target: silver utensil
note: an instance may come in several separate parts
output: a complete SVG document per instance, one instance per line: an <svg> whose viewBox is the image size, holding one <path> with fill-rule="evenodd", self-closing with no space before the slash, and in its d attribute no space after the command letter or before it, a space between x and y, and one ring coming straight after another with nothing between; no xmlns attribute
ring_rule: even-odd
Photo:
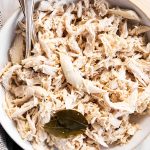
<svg viewBox="0 0 150 150"><path fill-rule="evenodd" d="M34 24L35 23L31 23L33 24L33 29L32 27L33 31L32 39L33 43L34 43L38 41L38 39L36 35ZM24 0L19 0L20 5L22 10L24 14L25 17L25 9ZM36 3L33 4L35 5L39 5L39 1L36 0ZM37 6L35 6L35 7L36 7ZM33 9L34 11L34 8Z"/></svg>
<svg viewBox="0 0 150 150"><path fill-rule="evenodd" d="M30 56L31 52L31 45L32 35L33 31L32 33L33 29L33 22L32 24L33 18L33 12L34 4L34 0L24 0L25 15L26 19L26 56L25 54L26 58Z"/></svg>
<svg viewBox="0 0 150 150"><path fill-rule="evenodd" d="M26 15L26 9L29 9L30 3L32 6L31 7L33 8L30 8L30 12L27 12L29 16L30 15L32 10L32 16L30 16L31 18L29 19L32 19L31 22L30 26L32 26L30 30L30 32L33 34L31 35L26 36L26 39L31 37L31 38L33 43L37 42L37 38L34 26L33 19L34 4L34 0L29 2L25 2L29 0L19 0L20 5L22 10L24 14L25 17ZM26 56L27 58L30 54L31 48L30 50L31 46L31 43L27 43L26 41ZM26 18L26 28L27 26L27 16ZM26 31L26 35L27 35L28 31ZM29 41L30 40L31 41L30 39L27 40ZM31 30L32 28L32 32Z"/></svg>
<svg viewBox="0 0 150 150"><path fill-rule="evenodd" d="M31 51L32 35L33 37L33 41L35 41L36 37L35 31L33 25L33 16L34 4L34 0L19 0L20 5L26 19L26 57L30 56Z"/></svg>

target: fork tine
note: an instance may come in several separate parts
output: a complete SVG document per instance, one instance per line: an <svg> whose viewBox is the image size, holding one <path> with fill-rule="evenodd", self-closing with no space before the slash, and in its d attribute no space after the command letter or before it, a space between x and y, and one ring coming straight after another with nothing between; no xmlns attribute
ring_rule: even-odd
<svg viewBox="0 0 150 150"><path fill-rule="evenodd" d="M34 1L32 0L24 0L25 8L26 23L26 57L29 57L31 52L31 44L32 34L33 32L32 33L33 29L32 31L33 27L32 23L33 15L33 11Z"/></svg>
<svg viewBox="0 0 150 150"><path fill-rule="evenodd" d="M34 28L34 23L31 24L33 24L32 31L33 29L32 39L33 43L37 42L38 40L37 36L36 35L35 26ZM19 0L20 5L22 10L24 14L25 17L25 9L24 0ZM35 5L34 1L33 3L33 7ZM33 9L34 11L34 8Z"/></svg>

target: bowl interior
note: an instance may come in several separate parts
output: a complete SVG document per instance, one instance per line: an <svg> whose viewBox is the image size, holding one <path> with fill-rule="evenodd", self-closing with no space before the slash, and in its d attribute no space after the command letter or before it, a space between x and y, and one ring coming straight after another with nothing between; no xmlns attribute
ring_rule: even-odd
<svg viewBox="0 0 150 150"><path fill-rule="evenodd" d="M0 42L1 40L0 47L0 57L1 55L0 64L0 71L1 71L3 67L7 64L8 60L8 51L11 46L13 39L15 35L15 32L18 20L21 20L22 16L20 13L20 9L18 9L6 23L0 32ZM19 134L17 130L16 129L14 122L8 117L5 111L5 107L4 107L3 103L5 100L5 92L2 86L0 84L0 98L1 96L0 105L0 122L3 127L8 134L18 145L24 149L29 150L33 150L31 144L29 142L22 140L22 139Z"/></svg>
<svg viewBox="0 0 150 150"><path fill-rule="evenodd" d="M0 57L1 55L0 64L0 72L2 69L6 64L8 60L8 51L10 47L12 42L15 35L15 29L17 25L18 20L21 20L20 12L18 9L13 15L6 23L2 30L0 32L0 42L1 40L0 47ZM15 124L9 118L5 112L3 105L3 101L5 101L5 94L4 90L1 85L0 88L0 93L1 97L0 104L0 115L1 113L0 122L3 127L13 140L24 149L29 150L33 150L31 145L29 142L22 140L19 134L16 129ZM150 116L145 116L144 118L140 119L138 117L137 121L140 125L141 128L130 141L128 144L120 146L117 146L109 148L111 150L120 150L124 149L126 150L130 150L134 148L147 136L150 132L149 124L150 120ZM108 0L110 3L111 4L115 6L119 6L122 8L129 8L134 10L138 13L142 20L142 23L150 26L150 21L148 18L142 11L129 1L127 0L121 1L123 0ZM148 36L150 40L150 33L148 33Z"/></svg>

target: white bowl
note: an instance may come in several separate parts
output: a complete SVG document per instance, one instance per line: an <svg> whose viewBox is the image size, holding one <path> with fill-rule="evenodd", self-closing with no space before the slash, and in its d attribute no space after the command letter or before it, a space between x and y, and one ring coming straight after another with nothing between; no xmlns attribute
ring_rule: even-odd
<svg viewBox="0 0 150 150"><path fill-rule="evenodd" d="M0 32L0 57L1 55L0 64L0 72L2 69L6 64L8 60L8 51L12 43L13 39L15 35L15 29L17 25L18 20L20 20L21 19L19 10L18 9L6 23ZM14 141L21 147L26 150L33 150L33 149L30 143L21 139L21 138L17 130L16 129L14 122L8 117L3 107L3 101L5 101L5 92L1 85L0 87L0 98L1 96L0 105L0 122L3 127L5 130ZM149 126L150 120L150 116L146 116L141 120L140 118L138 121L139 125L140 123L141 130L138 131L129 142L128 144L120 146L112 147L111 146L110 150L121 150L125 149L126 150L130 150L136 147L147 137L150 132L150 128ZM123 8L127 8L135 10L138 13L142 20L142 23L150 26L150 19L138 8L129 0L108 0L111 4L119 6ZM148 34L149 38L150 40L150 34Z"/></svg>

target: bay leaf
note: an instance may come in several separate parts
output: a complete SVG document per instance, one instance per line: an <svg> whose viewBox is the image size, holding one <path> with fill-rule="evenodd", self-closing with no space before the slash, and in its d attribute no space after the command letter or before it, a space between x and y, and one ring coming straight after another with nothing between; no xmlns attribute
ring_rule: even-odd
<svg viewBox="0 0 150 150"><path fill-rule="evenodd" d="M88 123L85 117L79 112L74 110L69 109L67 110L63 110L56 112L54 116L52 117L50 122L44 125L44 128L48 133L53 135L57 137L67 138L71 136L73 136L84 133L88 125Z"/></svg>

